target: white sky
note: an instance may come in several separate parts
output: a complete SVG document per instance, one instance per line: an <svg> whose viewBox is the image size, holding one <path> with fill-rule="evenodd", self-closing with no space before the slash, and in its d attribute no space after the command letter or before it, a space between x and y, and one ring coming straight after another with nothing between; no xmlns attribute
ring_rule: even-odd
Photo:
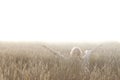
<svg viewBox="0 0 120 80"><path fill-rule="evenodd" d="M120 41L120 28L119 30L120 24L120 1L118 0L0 0L0 41L43 41L52 42L71 41L75 42L77 41L88 42L107 41Z"/></svg>

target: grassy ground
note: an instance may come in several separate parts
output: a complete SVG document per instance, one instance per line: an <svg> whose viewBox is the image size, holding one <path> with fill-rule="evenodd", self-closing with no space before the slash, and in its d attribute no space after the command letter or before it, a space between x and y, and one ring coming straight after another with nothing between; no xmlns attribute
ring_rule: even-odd
<svg viewBox="0 0 120 80"><path fill-rule="evenodd" d="M120 44L118 43L105 43L101 45L95 44L56 44L36 43L14 43L4 42L0 42L0 80L120 80ZM82 66L82 61L78 59L73 57L73 58L64 59L60 57L56 56L46 48L42 46L45 45L46 45L56 51L58 51L62 54L67 57L69 56L70 49L74 46L80 46L83 51L86 49L92 49L94 50L92 55L90 58L90 63L91 63L89 67L90 69L90 71L86 71L85 69L86 68Z"/></svg>

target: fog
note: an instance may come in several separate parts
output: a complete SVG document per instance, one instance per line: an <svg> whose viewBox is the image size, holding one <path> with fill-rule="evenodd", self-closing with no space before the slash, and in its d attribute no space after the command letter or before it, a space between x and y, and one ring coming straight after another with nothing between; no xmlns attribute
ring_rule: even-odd
<svg viewBox="0 0 120 80"><path fill-rule="evenodd" d="M22 0L18 1L14 0L8 1L10 0L1 0L0 3L0 41L35 41L54 42L92 42L111 41L120 41L120 36L119 38L120 30L119 32L120 22L120 4L119 6L120 2L119 0L102 0L98 1L94 0L86 0L82 1L78 0L62 0L58 1L54 0Z"/></svg>

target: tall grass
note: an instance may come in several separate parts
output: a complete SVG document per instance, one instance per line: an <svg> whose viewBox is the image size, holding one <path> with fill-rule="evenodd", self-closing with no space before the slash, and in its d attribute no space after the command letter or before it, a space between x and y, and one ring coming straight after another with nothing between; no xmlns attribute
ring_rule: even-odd
<svg viewBox="0 0 120 80"><path fill-rule="evenodd" d="M86 70L86 67L82 65L82 61L80 59L72 57L66 59L59 57L56 56L51 52L42 46L42 44L34 43L0 43L0 80L120 80L120 45L119 43L105 44L101 45L98 47L94 49L93 54L90 58L90 64L92 64L88 67L92 69L90 70ZM58 50L59 52L59 47L61 52L66 52L66 48L68 53L69 53L71 48L73 45L70 47L69 45L69 48L65 46L58 46L56 47L52 46L52 48ZM84 50L86 49L83 44L82 50ZM87 46L87 48L91 48L91 46ZM64 55L67 57L69 56Z"/></svg>

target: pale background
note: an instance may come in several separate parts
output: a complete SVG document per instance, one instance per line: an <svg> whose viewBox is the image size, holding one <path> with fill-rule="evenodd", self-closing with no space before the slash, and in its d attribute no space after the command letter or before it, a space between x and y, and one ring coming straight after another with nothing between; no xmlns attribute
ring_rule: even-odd
<svg viewBox="0 0 120 80"><path fill-rule="evenodd" d="M37 41L56 42L91 42L110 41L120 41L120 28L119 30L120 24L120 1L118 0L0 0L0 41Z"/></svg>

